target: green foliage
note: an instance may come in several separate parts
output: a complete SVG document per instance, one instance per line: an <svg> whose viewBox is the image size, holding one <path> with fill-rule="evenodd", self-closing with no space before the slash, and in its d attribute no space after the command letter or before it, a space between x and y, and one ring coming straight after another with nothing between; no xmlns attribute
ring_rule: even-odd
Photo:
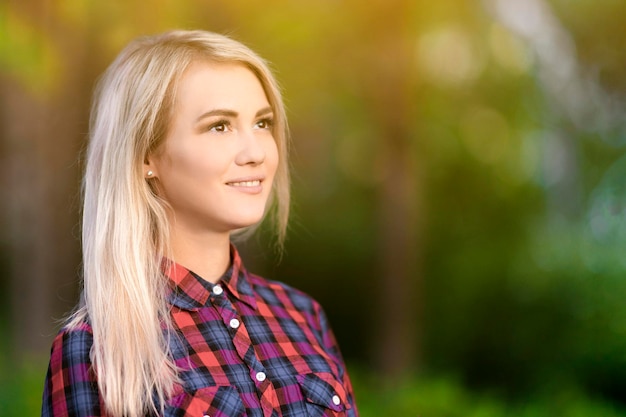
<svg viewBox="0 0 626 417"><path fill-rule="evenodd" d="M9 361L8 355L4 355L0 360L0 415L5 417L34 416L40 415L41 411L41 402L45 375L47 363L47 359L37 358L32 358L29 360L21 360L17 363Z"/></svg>
<svg viewBox="0 0 626 417"><path fill-rule="evenodd" d="M59 52L54 44L43 31L26 21L10 7L3 2L0 5L0 72L15 78L36 96L48 95L57 85L60 71Z"/></svg>
<svg viewBox="0 0 626 417"><path fill-rule="evenodd" d="M355 372L352 377L361 417L391 416L442 417L540 417L550 416L571 417L626 417L626 409L619 409L607 403L590 397L580 390L566 385L551 393L513 401L505 399L493 393L472 391L459 382L457 378L442 376L433 376L407 380L391 386L385 386L374 375Z"/></svg>

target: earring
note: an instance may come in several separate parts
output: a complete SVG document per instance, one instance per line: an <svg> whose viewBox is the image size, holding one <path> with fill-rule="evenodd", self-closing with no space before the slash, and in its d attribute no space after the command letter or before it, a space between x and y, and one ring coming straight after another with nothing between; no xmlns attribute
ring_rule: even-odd
<svg viewBox="0 0 626 417"><path fill-rule="evenodd" d="M149 177L152 177L153 173L153 171L149 170L147 173L148 178Z"/></svg>

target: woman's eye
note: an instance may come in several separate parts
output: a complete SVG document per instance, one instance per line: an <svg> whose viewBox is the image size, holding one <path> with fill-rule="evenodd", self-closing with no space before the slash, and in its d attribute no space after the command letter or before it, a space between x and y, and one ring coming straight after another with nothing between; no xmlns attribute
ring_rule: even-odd
<svg viewBox="0 0 626 417"><path fill-rule="evenodd" d="M273 120L269 118L264 119L260 120L256 123L256 127L260 128L261 129L270 129L273 125Z"/></svg>
<svg viewBox="0 0 626 417"><path fill-rule="evenodd" d="M221 133L226 132L229 130L229 123L226 121L220 121L211 125L208 130L210 131L217 132Z"/></svg>

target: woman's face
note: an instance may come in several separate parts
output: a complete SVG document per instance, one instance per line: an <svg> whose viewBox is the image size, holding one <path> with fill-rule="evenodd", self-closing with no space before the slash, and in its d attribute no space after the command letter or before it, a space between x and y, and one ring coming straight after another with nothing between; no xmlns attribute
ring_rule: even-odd
<svg viewBox="0 0 626 417"><path fill-rule="evenodd" d="M263 216L278 163L278 151L272 132L273 113L261 84L255 75L243 65L200 62L195 62L184 73L179 83L168 133L163 144L149 159L144 171L153 170L153 178L158 178L160 195L173 207L174 217L173 226L175 230L196 233L211 232L224 233L255 224Z"/></svg>

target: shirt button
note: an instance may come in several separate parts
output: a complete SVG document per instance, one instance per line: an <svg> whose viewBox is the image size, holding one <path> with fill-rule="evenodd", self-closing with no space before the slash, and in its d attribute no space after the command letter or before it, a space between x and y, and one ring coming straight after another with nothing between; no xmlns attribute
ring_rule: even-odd
<svg viewBox="0 0 626 417"><path fill-rule="evenodd" d="M212 417L208 414L204 414L203 417Z"/></svg>
<svg viewBox="0 0 626 417"><path fill-rule="evenodd" d="M240 326L240 321L238 319L234 318L230 320L230 324L229 322L231 328L236 329Z"/></svg>
<svg viewBox="0 0 626 417"><path fill-rule="evenodd" d="M339 405L341 404L341 401L338 395L334 395L332 398L332 400L333 404L338 406Z"/></svg>
<svg viewBox="0 0 626 417"><path fill-rule="evenodd" d="M214 294L219 296L220 295L223 293L223 289L222 288L220 285L215 285L212 290Z"/></svg>
<svg viewBox="0 0 626 417"><path fill-rule="evenodd" d="M262 382L266 379L266 374L263 372L258 372L256 375L256 377L257 381Z"/></svg>

